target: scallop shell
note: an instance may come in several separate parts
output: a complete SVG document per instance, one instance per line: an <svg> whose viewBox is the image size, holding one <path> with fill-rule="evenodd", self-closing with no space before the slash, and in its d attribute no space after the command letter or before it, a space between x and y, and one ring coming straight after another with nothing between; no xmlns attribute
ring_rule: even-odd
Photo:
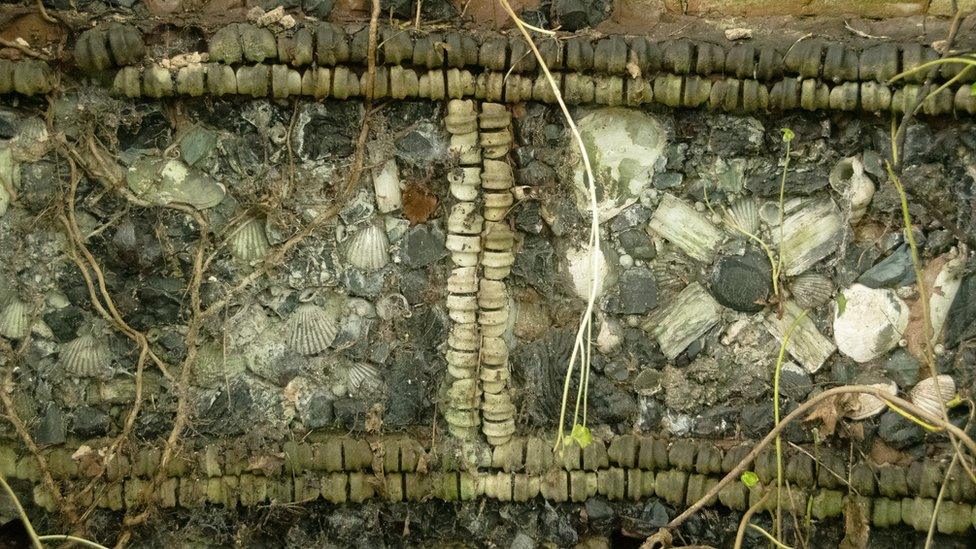
<svg viewBox="0 0 976 549"><path fill-rule="evenodd" d="M64 345L60 353L59 360L66 373L75 377L84 378L94 378L107 379L112 377L112 353L103 340L95 335L88 334L80 336Z"/></svg>
<svg viewBox="0 0 976 549"><path fill-rule="evenodd" d="M857 409L848 412L848 417L853 420L861 420L869 418L879 414L886 409L887 406L884 401L870 394L861 393L856 397ZM867 384L868 386L877 388L888 394L893 396L897 394L897 386L895 382L891 381Z"/></svg>
<svg viewBox="0 0 976 549"><path fill-rule="evenodd" d="M349 263L355 267L368 271L376 270L385 267L389 262L389 242L386 232L377 223L372 223L356 233L349 239L346 256Z"/></svg>
<svg viewBox="0 0 976 549"><path fill-rule="evenodd" d="M919 381L909 393L911 402L920 408L938 417L942 417L942 406L953 399L956 393L956 386L952 376L942 374L935 377L930 377Z"/></svg>
<svg viewBox="0 0 976 549"><path fill-rule="evenodd" d="M223 386L228 379L245 371L245 361L242 356L228 353L222 344L214 341L210 341L200 346L193 367L191 381L194 386L205 388L217 388Z"/></svg>
<svg viewBox="0 0 976 549"><path fill-rule="evenodd" d="M374 391L380 387L382 383L382 379L379 370L373 365L366 363L355 363L348 369L348 382L351 390L367 393Z"/></svg>
<svg viewBox="0 0 976 549"><path fill-rule="evenodd" d="M743 197L734 201L725 212L724 219L727 226L732 230L738 232L743 232L755 235L760 225L759 207L755 199L751 197Z"/></svg>
<svg viewBox="0 0 976 549"><path fill-rule="evenodd" d="M829 301L832 297L834 293L834 287L832 281L827 277L821 274L813 272L807 272L798 276L791 282L790 287L794 300L801 308L808 309L812 309L820 306Z"/></svg>
<svg viewBox="0 0 976 549"><path fill-rule="evenodd" d="M297 352L304 355L313 355L327 349L333 342L338 332L338 325L337 318L321 307L312 303L303 303L298 306L292 315L290 321L290 328L289 345Z"/></svg>
<svg viewBox="0 0 976 549"><path fill-rule="evenodd" d="M0 335L12 340L21 339L27 336L30 330L31 324L31 315L29 305L18 298L12 297L0 313Z"/></svg>
<svg viewBox="0 0 976 549"><path fill-rule="evenodd" d="M231 253L240 260L249 263L262 259L267 253L270 247L263 220L252 216L242 223L233 233L230 237L229 242Z"/></svg>

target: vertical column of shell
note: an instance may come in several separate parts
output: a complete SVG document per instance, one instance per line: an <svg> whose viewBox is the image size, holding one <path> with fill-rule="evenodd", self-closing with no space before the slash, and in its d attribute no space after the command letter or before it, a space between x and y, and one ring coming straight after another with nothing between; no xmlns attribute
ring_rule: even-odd
<svg viewBox="0 0 976 549"><path fill-rule="evenodd" d="M483 103L480 118L480 142L484 156L481 184L484 194L483 213L485 224L482 234L481 273L478 296L478 318L482 333L480 378L482 390L482 429L489 443L496 446L508 443L515 431L513 405L509 386L510 370L508 361L509 349L503 336L509 323L510 300L504 280L509 274L514 261L514 234L506 219L514 200L512 192L514 181L513 170L507 159L512 143L511 115L503 104Z"/></svg>
<svg viewBox="0 0 976 549"><path fill-rule="evenodd" d="M460 165L449 174L450 191L455 202L449 214L447 244L454 266L448 280L447 308L452 322L446 354L450 383L445 417L451 434L462 439L477 438L480 425L480 410L481 392L478 374L480 343L477 300L479 255L481 250L481 234L484 223L476 203L480 195L481 173L481 150L478 137L478 121L475 103L469 100L451 100L448 105L446 128L451 135L450 150L458 159Z"/></svg>

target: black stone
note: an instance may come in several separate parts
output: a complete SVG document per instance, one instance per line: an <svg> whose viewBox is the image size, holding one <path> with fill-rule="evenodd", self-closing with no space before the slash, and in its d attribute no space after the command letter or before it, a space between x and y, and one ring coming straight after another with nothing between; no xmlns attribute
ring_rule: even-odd
<svg viewBox="0 0 976 549"><path fill-rule="evenodd" d="M635 259L646 260L654 259L656 256L656 249L650 237L641 229L636 228L621 232L618 236L618 240L626 253Z"/></svg>
<svg viewBox="0 0 976 549"><path fill-rule="evenodd" d="M606 309L610 312L621 314L643 314L657 306L657 291L655 279L650 269L643 267L636 267L627 270L621 275L613 292L609 297Z"/></svg>
<svg viewBox="0 0 976 549"><path fill-rule="evenodd" d="M302 0L303 11L307 14L320 19L324 19L328 17L334 6L334 0Z"/></svg>
<svg viewBox="0 0 976 549"><path fill-rule="evenodd" d="M780 391L782 395L795 401L803 401L813 388L810 376L804 370L803 372L790 368L792 369L782 369L780 379Z"/></svg>
<svg viewBox="0 0 976 549"><path fill-rule="evenodd" d="M895 382L901 387L911 387L918 379L921 362L912 355L907 350L899 348L895 350L888 356L884 367L888 377Z"/></svg>
<svg viewBox="0 0 976 549"><path fill-rule="evenodd" d="M534 201L528 201L520 204L513 213L514 224L516 229L522 232L536 235L540 234L545 226L540 214L540 208L538 202Z"/></svg>
<svg viewBox="0 0 976 549"><path fill-rule="evenodd" d="M548 294L552 292L556 275L556 261L555 252L549 240L536 235L531 235L526 237L521 251L517 254L513 268L513 274L518 278L527 283L543 294Z"/></svg>
<svg viewBox="0 0 976 549"><path fill-rule="evenodd" d="M382 290L385 280L386 271L382 269L368 272L349 267L340 274L340 280L352 296L369 298L378 296Z"/></svg>
<svg viewBox="0 0 976 549"><path fill-rule="evenodd" d="M614 512L611 506L602 498L588 498L585 504L585 508L588 519L592 521L599 522L613 518Z"/></svg>
<svg viewBox="0 0 976 549"><path fill-rule="evenodd" d="M58 340L63 343L74 339L77 334L77 330L85 319L82 309L72 304L64 308L49 312L44 315L44 321L51 329Z"/></svg>
<svg viewBox="0 0 976 549"><path fill-rule="evenodd" d="M423 302L429 283L427 270L412 270L404 272L401 276L398 287L400 291L410 304L413 305Z"/></svg>
<svg viewBox="0 0 976 549"><path fill-rule="evenodd" d="M90 406L81 406L73 411L71 418L71 423L70 432L81 437L96 437L105 435L110 427L111 421L108 415L101 410Z"/></svg>
<svg viewBox="0 0 976 549"><path fill-rule="evenodd" d="M329 426L333 421L334 416L333 411L333 402L327 395L321 394L317 394L312 396L306 408L303 410L302 417L305 427L312 429Z"/></svg>
<svg viewBox="0 0 976 549"><path fill-rule="evenodd" d="M639 204L634 204L626 208L613 218L610 224L611 231L615 233L621 232L634 227L645 225L651 217L651 211Z"/></svg>
<svg viewBox="0 0 976 549"><path fill-rule="evenodd" d="M603 0L554 0L552 4L552 18L557 21L562 30L573 32L588 27L595 27L607 17L607 2Z"/></svg>
<svg viewBox="0 0 976 549"><path fill-rule="evenodd" d="M420 224L409 229L403 239L400 251L403 264L411 268L422 268L434 263L447 255L447 250L445 246L446 236L439 228L430 226L426 224Z"/></svg>
<svg viewBox="0 0 976 549"><path fill-rule="evenodd" d="M65 420L62 411L58 405L52 402L47 404L38 424L35 428L34 437L37 444L44 445L61 444L65 442L66 438L66 431Z"/></svg>
<svg viewBox="0 0 976 549"><path fill-rule="evenodd" d="M653 179L653 185L659 189L669 189L679 187L683 182L684 177L682 173L669 171L656 175Z"/></svg>
<svg viewBox="0 0 976 549"><path fill-rule="evenodd" d="M894 411L888 411L881 416L879 427L879 434L886 443L896 449L903 449L911 447L922 442L924 435L922 428L916 424L909 421Z"/></svg>
<svg viewBox="0 0 976 549"><path fill-rule="evenodd" d="M895 288L912 284L915 280L915 273L910 250L907 244L903 244L889 256L876 264L860 276L856 281L863 285L872 288Z"/></svg>
<svg viewBox="0 0 976 549"><path fill-rule="evenodd" d="M945 345L950 348L956 347L962 341L976 337L976 273L969 273L963 280L948 314L945 331Z"/></svg>
<svg viewBox="0 0 976 549"><path fill-rule="evenodd" d="M757 312L763 310L763 303L768 297L771 290L771 276L770 266L766 257L756 252L750 252L742 256L727 256L720 259L712 274L711 281L711 292L718 302L725 306L741 312Z"/></svg>

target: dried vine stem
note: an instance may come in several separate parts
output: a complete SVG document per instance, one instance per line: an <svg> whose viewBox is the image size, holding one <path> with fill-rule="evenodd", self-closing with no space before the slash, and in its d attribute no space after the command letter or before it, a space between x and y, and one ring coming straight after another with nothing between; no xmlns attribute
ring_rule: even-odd
<svg viewBox="0 0 976 549"><path fill-rule="evenodd" d="M785 417L728 473L714 486L697 501L668 523L665 527L670 530L675 529L700 510L726 486L740 476L760 453L764 449L772 443L775 439L787 426L820 403L837 396L851 394L866 394L874 396L889 405L893 404L937 426L958 438L972 454L976 455L976 443L963 431L950 422L899 397L891 395L875 387L860 385L850 385L829 389L810 398Z"/></svg>

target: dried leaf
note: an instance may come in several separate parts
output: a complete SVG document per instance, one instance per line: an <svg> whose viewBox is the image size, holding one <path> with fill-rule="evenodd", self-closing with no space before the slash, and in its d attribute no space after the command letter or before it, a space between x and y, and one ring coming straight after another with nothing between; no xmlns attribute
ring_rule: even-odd
<svg viewBox="0 0 976 549"><path fill-rule="evenodd" d="M829 437L835 432L838 419L843 415L839 405L842 403L835 397L826 400L816 406L810 414L806 417L805 421L810 421L821 420L823 425L819 432L822 437Z"/></svg>
<svg viewBox="0 0 976 549"><path fill-rule="evenodd" d="M377 403L373 405L367 413L365 420L365 431L368 433L378 433L382 430L383 421L382 417L384 409L382 404Z"/></svg>
<svg viewBox="0 0 976 549"><path fill-rule="evenodd" d="M861 506L857 503L855 498L846 498L844 507L845 527L845 537L838 546L842 549L864 549L867 545L869 538L870 526Z"/></svg>
<svg viewBox="0 0 976 549"><path fill-rule="evenodd" d="M405 216L409 221L412 226L421 223L425 223L433 214L436 209L438 202L438 198L426 188L426 186L420 183L409 183L403 191L403 211Z"/></svg>

